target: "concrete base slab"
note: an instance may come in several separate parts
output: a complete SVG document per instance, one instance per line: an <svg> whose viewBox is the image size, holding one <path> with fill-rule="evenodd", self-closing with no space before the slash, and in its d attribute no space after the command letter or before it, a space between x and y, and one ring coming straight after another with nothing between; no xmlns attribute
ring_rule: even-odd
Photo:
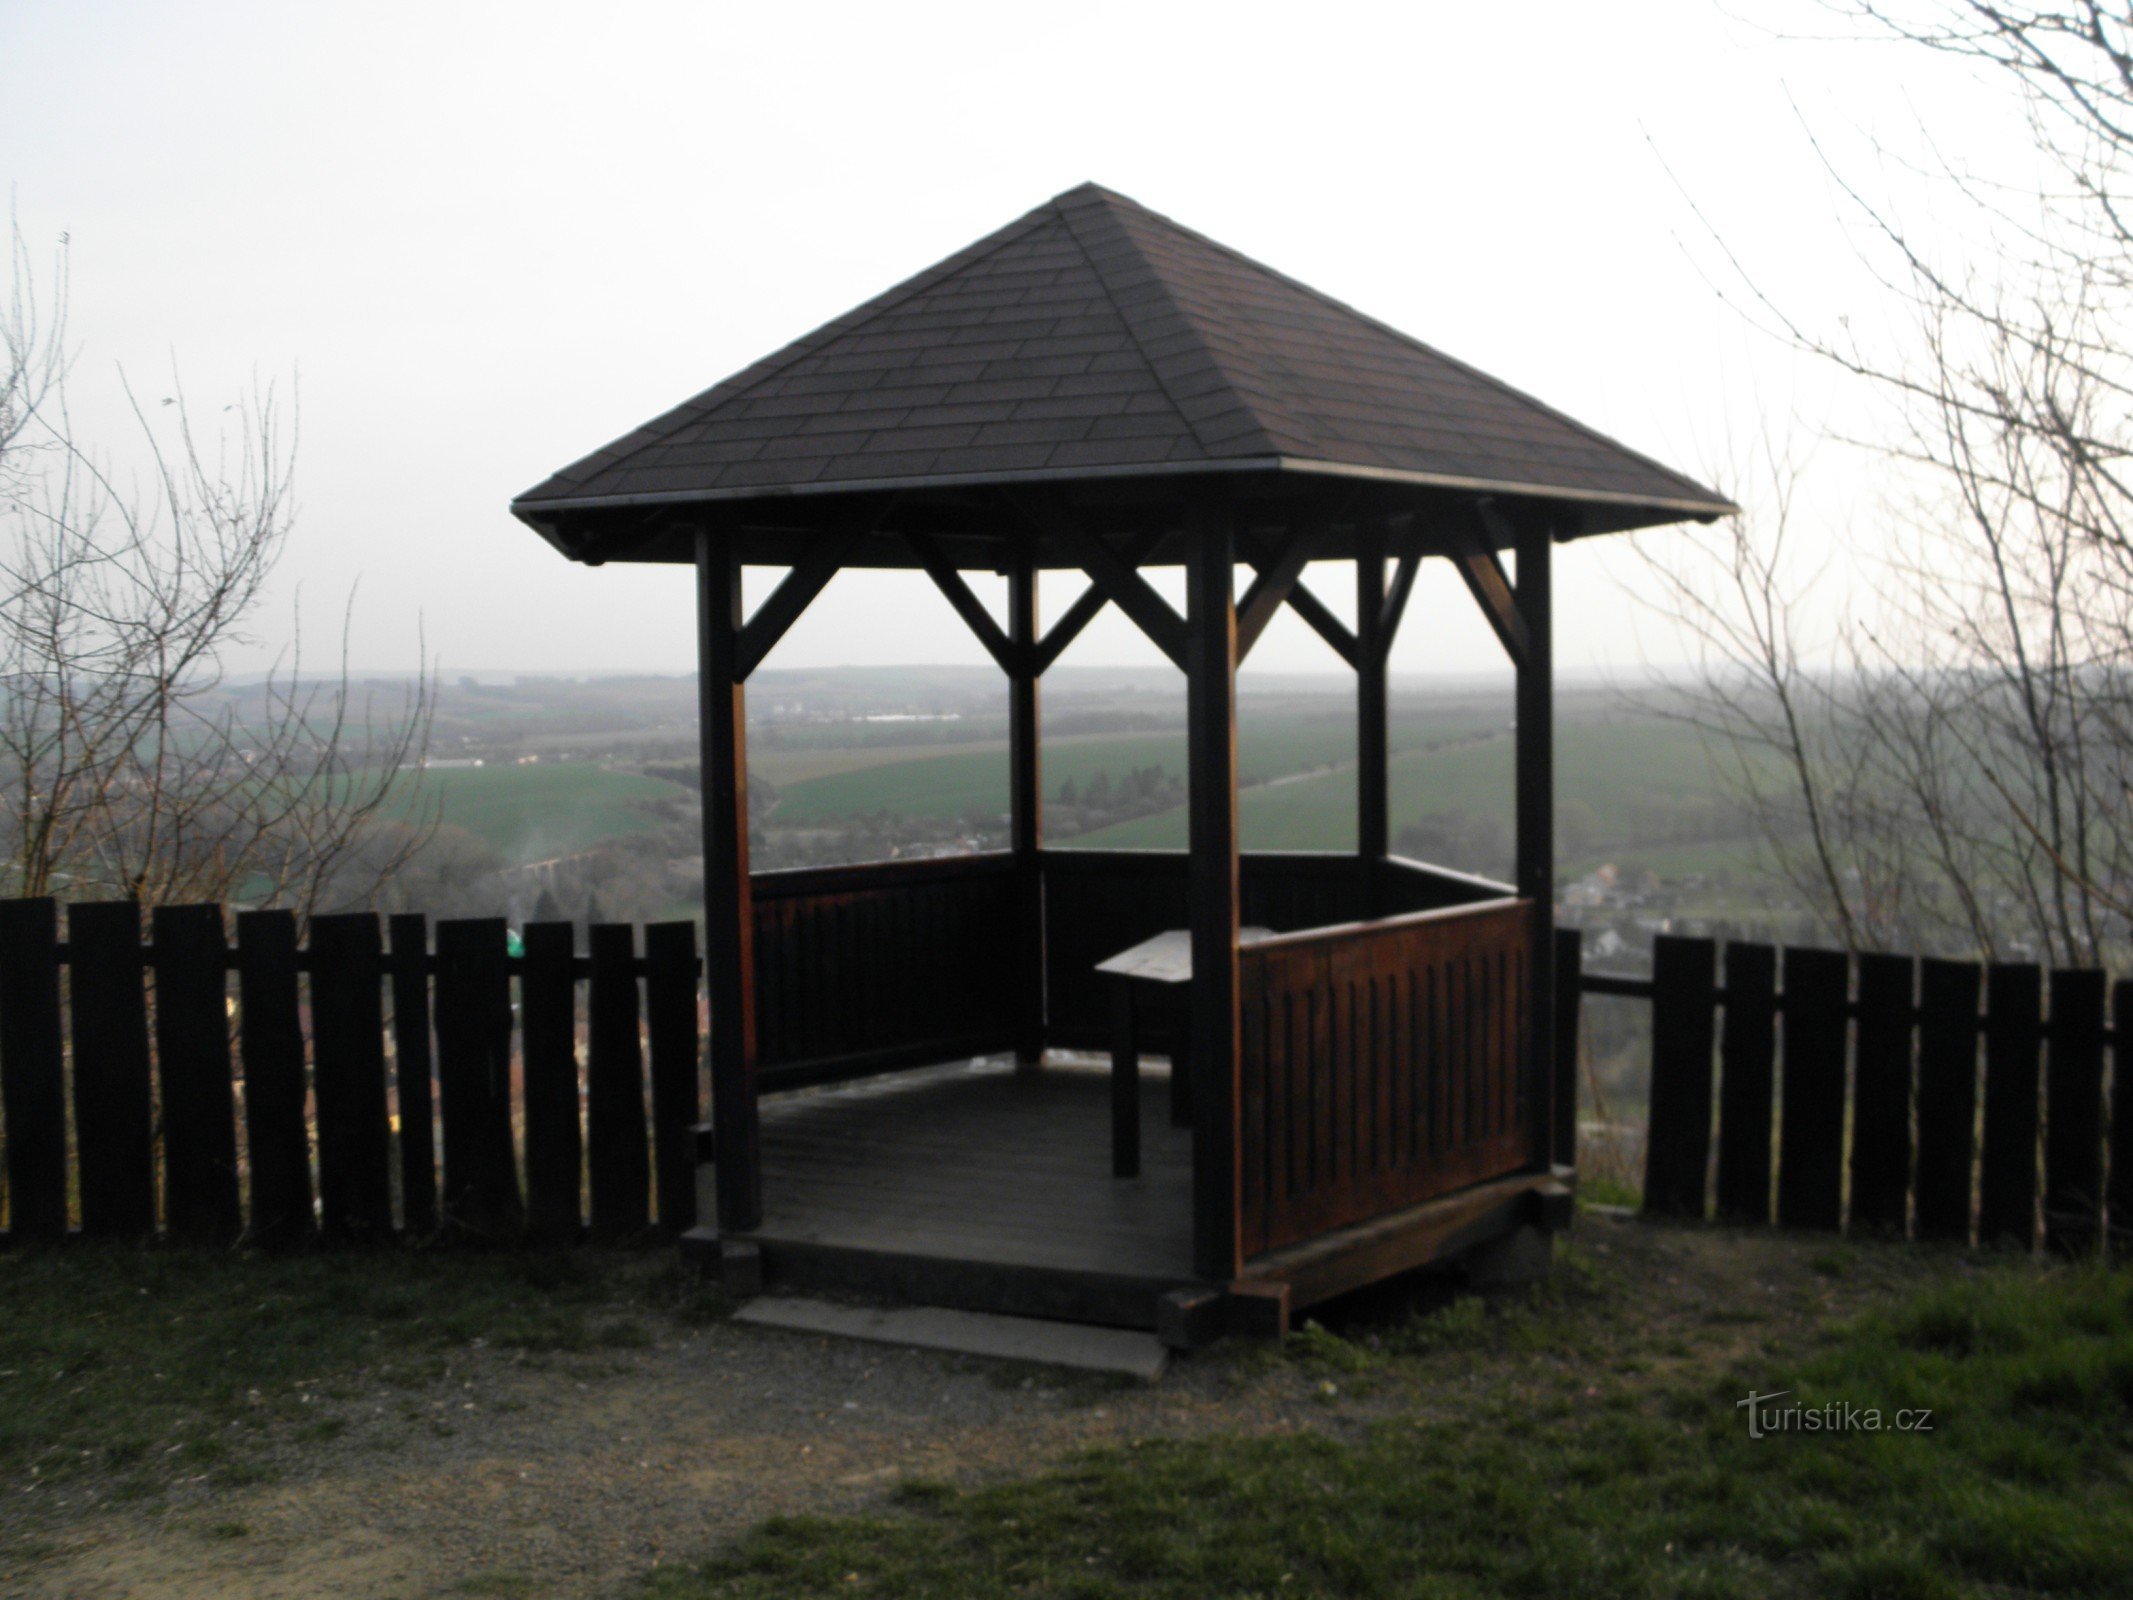
<svg viewBox="0 0 2133 1600"><path fill-rule="evenodd" d="M790 1296L770 1296L756 1299L733 1314L734 1321L789 1330L1128 1376L1151 1382L1163 1372L1169 1354L1160 1341L1150 1333L930 1307L872 1308Z"/></svg>

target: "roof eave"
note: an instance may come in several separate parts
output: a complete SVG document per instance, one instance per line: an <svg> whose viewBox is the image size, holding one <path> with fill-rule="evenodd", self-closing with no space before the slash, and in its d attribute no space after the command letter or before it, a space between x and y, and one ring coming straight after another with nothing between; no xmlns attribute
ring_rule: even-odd
<svg viewBox="0 0 2133 1600"><path fill-rule="evenodd" d="M547 518L566 513L665 506L714 505L850 494L979 488L1031 484L1203 477L1212 474L1288 473L1405 485L1430 489L1548 499L1595 506L1672 513L1672 519L1711 520L1738 512L1736 505L1715 497L1665 496L1380 467L1289 456L1257 456L1190 462L1162 462L1128 466L1036 468L1005 472L844 479L785 485L756 485L696 490L516 499L511 506L513 514L571 555Z"/></svg>

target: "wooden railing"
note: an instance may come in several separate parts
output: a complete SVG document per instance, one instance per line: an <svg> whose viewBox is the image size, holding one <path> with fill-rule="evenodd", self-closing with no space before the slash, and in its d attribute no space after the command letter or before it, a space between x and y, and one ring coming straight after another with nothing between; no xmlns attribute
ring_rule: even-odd
<svg viewBox="0 0 2133 1600"><path fill-rule="evenodd" d="M1558 963L1568 990L1652 1001L1652 1062L1644 1205L1653 1214L2030 1247L2039 1239L2066 1254L2090 1254L2106 1232L2133 1238L2133 981L2109 985L2100 971L1952 961L1733 942L1721 948L1711 939L1659 937L1650 979L1576 973L1574 945Z"/></svg>
<svg viewBox="0 0 2133 1600"><path fill-rule="evenodd" d="M1100 1050L1108 1043L1108 998L1093 970L1097 963L1155 933L1187 925L1187 857L1183 852L1047 849L1043 854L1046 932L1047 1041L1055 1046ZM1365 863L1348 852L1245 852L1240 859L1241 923L1287 931L1351 923L1376 911L1387 914L1439 909L1499 899L1512 893L1507 886L1397 858L1379 864L1377 906L1369 905ZM1175 1042L1168 1017L1150 1018L1149 1046L1166 1052Z"/></svg>
<svg viewBox="0 0 2133 1600"><path fill-rule="evenodd" d="M1244 1250L1254 1255L1529 1166L1543 1158L1539 1090L1526 1070L1527 994L1539 910L1530 901L1499 901L1293 934L1249 946L1239 957L1242 1022L1241 1143Z"/></svg>
<svg viewBox="0 0 2133 1600"><path fill-rule="evenodd" d="M238 914L233 947L221 906L158 907L148 919L129 901L59 908L44 899L0 901L0 1113L4 1111L7 1235L16 1240L167 1235L201 1243L297 1244L316 1235L350 1242L446 1230L499 1238L638 1234L653 1224L675 1232L695 1222L692 1135L699 1109L700 969L692 923L650 925L640 956L633 927L598 924L581 955L565 922L527 926L522 957L510 954L502 919L436 923L434 950L423 915L314 917L304 946L292 913L269 910Z"/></svg>
<svg viewBox="0 0 2133 1600"><path fill-rule="evenodd" d="M1014 863L1006 853L760 873L753 878L758 1057L763 1088L773 1090L1004 1050L1015 1044L1017 964Z"/></svg>

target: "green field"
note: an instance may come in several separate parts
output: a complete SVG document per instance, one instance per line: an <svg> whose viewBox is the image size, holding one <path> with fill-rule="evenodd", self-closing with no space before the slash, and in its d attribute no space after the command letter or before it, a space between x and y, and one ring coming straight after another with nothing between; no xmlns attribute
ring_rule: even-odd
<svg viewBox="0 0 2133 1600"><path fill-rule="evenodd" d="M442 823L477 834L509 862L521 863L576 853L604 840L649 831L659 825L659 819L640 807L639 802L674 798L687 792L666 780L609 770L590 763L545 764L437 770L425 773L420 788L402 797L403 810L434 804L440 808Z"/></svg>
<svg viewBox="0 0 2133 1600"><path fill-rule="evenodd" d="M1679 725L1657 720L1590 720L1560 727L1556 739L1557 800L1570 834L1582 828L1584 838L1564 840L1574 850L1606 856L1634 849L1657 855L1654 827L1665 817L1685 826L1703 806L1715 807L1714 780L1699 734ZM1393 833L1434 813L1510 819L1514 796L1514 743L1508 732L1447 748L1398 754L1391 763L1390 817ZM1240 795L1240 828L1244 847L1256 849L1343 849L1355 844L1356 778L1352 767L1260 786ZM1073 842L1090 848L1184 848L1187 820L1180 808L1102 828Z"/></svg>
<svg viewBox="0 0 2133 1600"><path fill-rule="evenodd" d="M780 786L777 826L813 826L884 813L894 817L955 817L1004 813L1008 805L1008 773L1004 743L991 742L951 753L867 751L808 752L788 766L782 755L755 769ZM1240 781L1252 786L1353 760L1355 748L1353 713L1347 702L1331 701L1325 710L1245 711L1239 719ZM1082 790L1101 772L1115 783L1133 769L1159 765L1169 776L1184 777L1187 744L1183 730L1165 732L1087 735L1044 742L1044 793L1055 797L1069 780ZM1411 749L1428 742L1477 736L1497 722L1490 713L1462 707L1395 718L1390 732L1394 747ZM775 776L780 770L806 774L789 781ZM837 771L823 769L838 756L846 758Z"/></svg>

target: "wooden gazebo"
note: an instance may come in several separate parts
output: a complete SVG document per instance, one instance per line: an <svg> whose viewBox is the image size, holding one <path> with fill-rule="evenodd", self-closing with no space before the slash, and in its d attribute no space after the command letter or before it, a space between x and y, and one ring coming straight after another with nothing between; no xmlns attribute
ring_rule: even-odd
<svg viewBox="0 0 2133 1600"><path fill-rule="evenodd" d="M1552 1064L1551 552L1555 542L1729 512L1721 497L1496 381L1093 184L1073 190L580 461L515 500L512 510L571 559L691 565L698 591L715 1220L696 1240L733 1282L832 1283L973 1306L1160 1328L1180 1340L1243 1320L1280 1326L1289 1308L1563 1215L1575 1087ZM747 677L840 569L923 568L1009 678L1012 848L974 857L751 873L743 702ZM1420 561L1453 561L1517 668L1517 883L1506 886L1391 856L1387 842L1387 661ZM1042 826L1038 685L1066 645L1106 604L1118 605L1188 677L1190 847L1184 854L1047 849ZM1356 852L1239 854L1235 694L1237 666L1286 603L1357 672L1359 810ZM1160 1114L1139 1176L1113 1177L1104 1129L1115 1103L1089 1074L1033 1070L1047 1049L1111 1044L1101 960L1165 929L1189 929L1187 1127ZM1348 627L1299 581L1309 561L1353 562L1357 623ZM1039 624L1037 572L1082 570L1090 586L1061 616ZM790 570L753 615L742 616L740 571L751 562ZM1004 574L1010 603L1002 626L960 576L969 569ZM912 1074L909 1069L1012 1051L1024 1070ZM1141 574L1166 564L1187 569L1183 616ZM864 1092L800 1096L780 1091L863 1079Z"/></svg>

